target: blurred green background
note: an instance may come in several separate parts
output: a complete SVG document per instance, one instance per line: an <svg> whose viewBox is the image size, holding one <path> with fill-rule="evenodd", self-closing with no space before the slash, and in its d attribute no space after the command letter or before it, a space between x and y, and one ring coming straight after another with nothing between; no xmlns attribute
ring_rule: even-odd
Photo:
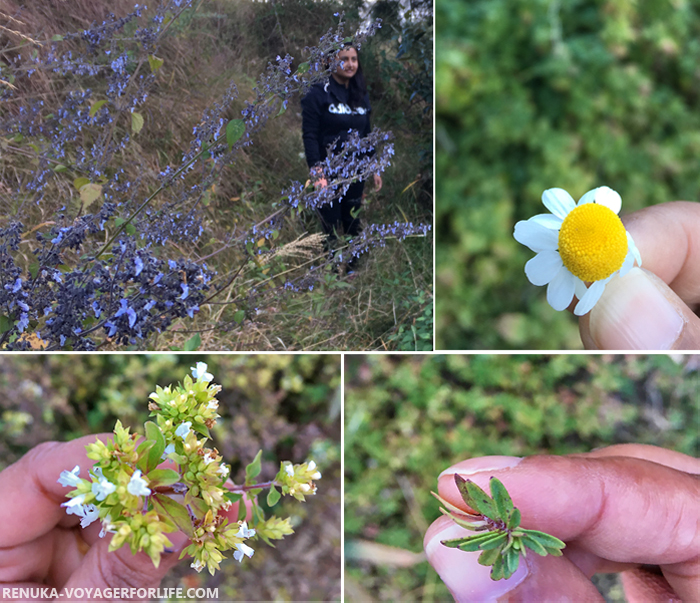
<svg viewBox="0 0 700 603"><path fill-rule="evenodd" d="M346 356L345 380L345 477L346 601L452 601L451 596L422 555L422 537L429 524L440 516L437 502L431 495L439 473L454 463L474 456L495 455L569 454L617 443L646 443L698 456L700 441L700 356L682 355L605 356L603 355L476 355ZM596 584L608 601L625 601L615 575L596 576Z"/></svg>
<svg viewBox="0 0 700 603"><path fill-rule="evenodd" d="M544 189L561 186L576 199L592 188L605 184L620 192L623 202L622 214L653 204L675 200L700 201L700 111L700 4L695 0L568 0L439 0L436 4L436 241L437 349L575 349L581 347L575 319L567 313L553 311L545 300L545 288L529 284L524 273L524 263L534 254L511 238L515 222L545 211L540 200Z"/></svg>
<svg viewBox="0 0 700 603"><path fill-rule="evenodd" d="M212 443L232 467L232 479L240 484L244 479L244 467L263 449L261 481L274 478L282 459L299 463L313 458L324 476L318 483L318 494L303 504L285 499L275 509L279 516L291 516L295 532L277 544L275 550L259 542L254 556L241 565L228 558L215 576L194 572L185 561L167 575L163 587L219 588L219 600L336 600L340 598L340 531L341 527L340 442L340 355L125 355L0 355L0 471L32 447L47 440L66 441L89 433L111 432L117 418L141 433L148 414L148 397L157 385L165 386L182 380L198 360L207 362L215 382L224 386L218 397L221 418L212 432Z"/></svg>

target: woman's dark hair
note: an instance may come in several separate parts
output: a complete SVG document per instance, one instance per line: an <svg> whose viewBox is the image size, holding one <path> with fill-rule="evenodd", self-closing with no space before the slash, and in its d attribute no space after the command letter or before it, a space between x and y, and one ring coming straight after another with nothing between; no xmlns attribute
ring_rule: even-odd
<svg viewBox="0 0 700 603"><path fill-rule="evenodd" d="M363 72L359 54L356 47L351 43L346 43L342 48L353 48L356 50L358 58L358 66L355 75L349 80L348 91L348 101L351 108L365 107L365 100L367 93L366 81ZM329 66L333 63L329 60Z"/></svg>

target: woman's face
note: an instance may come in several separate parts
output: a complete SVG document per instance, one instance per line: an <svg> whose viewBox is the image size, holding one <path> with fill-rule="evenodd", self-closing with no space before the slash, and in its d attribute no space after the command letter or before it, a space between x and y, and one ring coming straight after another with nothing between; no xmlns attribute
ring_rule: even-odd
<svg viewBox="0 0 700 603"><path fill-rule="evenodd" d="M336 77L343 81L349 81L357 73L358 65L358 57L356 49L351 47L348 47L343 49L338 53L337 58L339 62L335 72Z"/></svg>

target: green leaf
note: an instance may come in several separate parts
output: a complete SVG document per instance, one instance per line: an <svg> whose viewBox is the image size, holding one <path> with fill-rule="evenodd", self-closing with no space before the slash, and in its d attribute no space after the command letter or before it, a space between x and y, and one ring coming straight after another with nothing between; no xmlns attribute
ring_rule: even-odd
<svg viewBox="0 0 700 603"><path fill-rule="evenodd" d="M245 520L246 518L247 513L247 509L246 505L242 502L239 504L238 513L238 520L241 521Z"/></svg>
<svg viewBox="0 0 700 603"><path fill-rule="evenodd" d="M245 317L245 311L243 310L238 310L233 316L233 320L238 324L242 323Z"/></svg>
<svg viewBox="0 0 700 603"><path fill-rule="evenodd" d="M511 577L518 568L520 557L519 551L511 549L505 553L504 558L505 564L504 578L507 579Z"/></svg>
<svg viewBox="0 0 700 603"><path fill-rule="evenodd" d="M79 190L81 200L85 209L89 207L92 203L100 197L102 193L102 186L98 184L93 183L89 183L83 185Z"/></svg>
<svg viewBox="0 0 700 603"><path fill-rule="evenodd" d="M81 187L85 185L90 183L89 179L85 177L77 177L73 182L73 184L76 189L76 190L80 191Z"/></svg>
<svg viewBox="0 0 700 603"><path fill-rule="evenodd" d="M168 486L176 483L180 481L180 475L177 471L170 469L154 469L148 473L149 487Z"/></svg>
<svg viewBox="0 0 700 603"><path fill-rule="evenodd" d="M139 456L139 460L137 462L136 467L144 473L148 473L148 459L149 457L147 453L151 449L155 442L152 440L145 440L137 447L136 451Z"/></svg>
<svg viewBox="0 0 700 603"><path fill-rule="evenodd" d="M162 462L162 458L166 445L163 433L159 427L153 422L149 421L145 423L146 435L148 439L154 442L154 443L148 454L147 467L147 471L152 471Z"/></svg>
<svg viewBox="0 0 700 603"><path fill-rule="evenodd" d="M240 501L242 497L242 493L225 492L224 497L232 503L236 503Z"/></svg>
<svg viewBox="0 0 700 603"><path fill-rule="evenodd" d="M267 499L267 503L269 507L275 506L279 501L281 497L281 493L273 486L272 486L268 494Z"/></svg>
<svg viewBox="0 0 700 603"><path fill-rule="evenodd" d="M308 72L310 68L310 63L308 62L303 62L298 66L296 74L303 74Z"/></svg>
<svg viewBox="0 0 700 603"><path fill-rule="evenodd" d="M454 474L454 479L464 501L468 507L487 517L494 519L500 519L496 514L492 499L478 486L470 480L466 480L457 474Z"/></svg>
<svg viewBox="0 0 700 603"><path fill-rule="evenodd" d="M226 127L226 138L229 149L230 150L237 141L241 138L245 131L245 122L241 119L235 119L230 121L229 121Z"/></svg>
<svg viewBox="0 0 700 603"><path fill-rule="evenodd" d="M68 169L65 165L61 164L58 164L54 166L53 171L57 173L62 173L67 171Z"/></svg>
<svg viewBox="0 0 700 603"><path fill-rule="evenodd" d="M4 333L12 329L14 325L14 321L10 320L6 315L0 315L0 333Z"/></svg>
<svg viewBox="0 0 700 603"><path fill-rule="evenodd" d="M172 520L175 525L189 537L192 538L193 534L191 519L186 508L165 495L155 494L151 498L154 507L157 512L164 515Z"/></svg>
<svg viewBox="0 0 700 603"><path fill-rule="evenodd" d="M490 489L496 511L502 520L507 521L514 509L513 503L511 498L503 484L497 479L497 478L492 477L490 481Z"/></svg>
<svg viewBox="0 0 700 603"><path fill-rule="evenodd" d="M246 484L248 485L250 481L259 475L261 471L261 461L262 449L257 454L253 461L246 467Z"/></svg>
<svg viewBox="0 0 700 603"><path fill-rule="evenodd" d="M28 268L29 272L32 277L32 278L36 278L40 268L40 264L39 261L35 261L30 264Z"/></svg>
<svg viewBox="0 0 700 603"><path fill-rule="evenodd" d="M483 545L492 541L499 540L504 533L500 532L486 532L472 536L441 541L443 545L453 548L459 548L464 551L471 552L481 550Z"/></svg>
<svg viewBox="0 0 700 603"><path fill-rule="evenodd" d="M565 548L566 544L558 538L540 531L532 530L522 530L524 534L523 538L527 537L535 540L545 548L547 552L556 556L560 555L561 553L560 549Z"/></svg>
<svg viewBox="0 0 700 603"><path fill-rule="evenodd" d="M137 112L133 112L131 115L132 121L132 133L137 134L142 130L144 123L144 119L141 114Z"/></svg>
<svg viewBox="0 0 700 603"><path fill-rule="evenodd" d="M196 334L186 341L183 347L183 351L194 351L198 349L201 345L201 337L199 333Z"/></svg>
<svg viewBox="0 0 700 603"><path fill-rule="evenodd" d="M496 547L495 549L485 550L482 552L478 559L478 563L484 566L489 566L494 564L497 559L501 554L500 550Z"/></svg>
<svg viewBox="0 0 700 603"><path fill-rule="evenodd" d="M63 36L59 34L56 34L51 37L51 41L56 41L54 42L63 41Z"/></svg>
<svg viewBox="0 0 700 603"><path fill-rule="evenodd" d="M156 73L160 69L164 63L164 59L160 58L155 55L149 55L148 60L152 73Z"/></svg>
<svg viewBox="0 0 700 603"><path fill-rule="evenodd" d="M541 556L547 556L547 551L545 548L537 539L526 534L521 537L521 542L526 546L532 550L537 554Z"/></svg>
<svg viewBox="0 0 700 603"><path fill-rule="evenodd" d="M521 515L519 509L515 508L508 519L507 524L507 528L512 530L518 528L520 524L521 520Z"/></svg>
<svg viewBox="0 0 700 603"><path fill-rule="evenodd" d="M108 101L105 99L98 101L93 104L89 112L89 117L94 117L101 107L105 105Z"/></svg>

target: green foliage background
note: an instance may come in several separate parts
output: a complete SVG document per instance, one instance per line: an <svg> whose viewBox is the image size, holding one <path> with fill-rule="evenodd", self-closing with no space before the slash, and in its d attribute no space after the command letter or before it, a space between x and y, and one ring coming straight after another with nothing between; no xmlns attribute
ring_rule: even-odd
<svg viewBox="0 0 700 603"><path fill-rule="evenodd" d="M296 533L277 543L275 550L259 542L254 556L241 566L230 558L213 578L206 572L197 575L185 562L169 573L162 586L218 587L221 600L334 600L340 595L340 355L85 355L0 355L0 471L34 446L48 440L66 441L87 434L112 431L117 418L140 433L148 416L148 397L157 385L165 386L182 380L198 360L207 362L215 383L221 384L219 420L212 432L212 443L232 467L232 480L242 483L245 466L263 449L261 481L275 477L282 459L297 462L314 459L324 476L318 483L318 494L303 504L283 500L275 509L280 516L291 516Z"/></svg>
<svg viewBox="0 0 700 603"><path fill-rule="evenodd" d="M541 193L552 186L567 189L576 200L589 189L605 184L621 193L624 213L661 202L700 199L700 115L697 110L700 99L700 4L690 0L651 0L643 2L624 0L440 0L435 8L438 33L436 44L436 201L437 349L573 349L581 347L574 317L550 309L543 288L532 286L522 271L532 253L511 238L515 222L543 212Z"/></svg>
<svg viewBox="0 0 700 603"><path fill-rule="evenodd" d="M345 378L345 492L346 588L347 600L451 600L448 591L424 559L409 567L398 567L406 552L421 553L424 530L440 515L437 502L430 494L440 472L456 462L475 456L495 455L570 454L617 443L648 443L696 456L700 450L700 359L696 356L491 355L347 356ZM612 576L601 576L598 583L609 601L623 601L622 592ZM362 546L367 542L394 547L377 554Z"/></svg>

